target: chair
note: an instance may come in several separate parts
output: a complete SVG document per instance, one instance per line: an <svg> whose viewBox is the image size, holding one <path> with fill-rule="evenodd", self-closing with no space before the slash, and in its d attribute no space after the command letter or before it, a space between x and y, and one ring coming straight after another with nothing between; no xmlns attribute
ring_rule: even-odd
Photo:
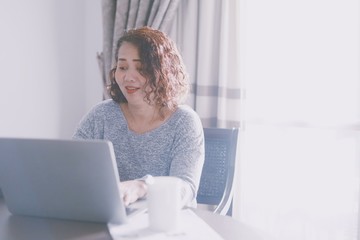
<svg viewBox="0 0 360 240"><path fill-rule="evenodd" d="M220 128L204 128L205 146L205 160L200 181L199 189L197 195L197 200L198 204L208 206L213 206L212 212L224 215L231 215L231 211L233 195L233 183L234 179L237 144L239 129L237 128L230 129Z"/></svg>

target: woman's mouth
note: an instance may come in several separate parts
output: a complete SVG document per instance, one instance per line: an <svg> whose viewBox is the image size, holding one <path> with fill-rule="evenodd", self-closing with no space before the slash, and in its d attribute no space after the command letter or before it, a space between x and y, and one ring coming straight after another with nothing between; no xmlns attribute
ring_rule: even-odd
<svg viewBox="0 0 360 240"><path fill-rule="evenodd" d="M132 94L136 92L138 89L139 91L139 88L131 87L125 87L126 91L128 94Z"/></svg>

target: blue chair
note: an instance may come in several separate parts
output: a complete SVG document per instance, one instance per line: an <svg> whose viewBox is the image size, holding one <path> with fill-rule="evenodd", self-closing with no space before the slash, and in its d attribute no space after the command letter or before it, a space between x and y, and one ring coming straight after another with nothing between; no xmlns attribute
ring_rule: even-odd
<svg viewBox="0 0 360 240"><path fill-rule="evenodd" d="M238 128L229 129L221 128L204 128L205 146L205 160L203 168L199 187L197 195L197 204L211 206L213 212L222 215L231 215L233 194L233 184L234 180L237 146L239 132Z"/></svg>

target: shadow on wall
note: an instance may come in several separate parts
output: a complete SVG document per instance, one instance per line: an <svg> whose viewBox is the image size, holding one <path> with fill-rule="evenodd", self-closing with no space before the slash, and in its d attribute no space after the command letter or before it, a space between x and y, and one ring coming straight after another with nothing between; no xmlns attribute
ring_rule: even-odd
<svg viewBox="0 0 360 240"><path fill-rule="evenodd" d="M85 23L85 7L86 1L74 1L66 0L64 1L55 1L54 7L56 8L55 15L55 25L56 29L55 34L55 39L58 47L57 51L59 63L59 76L60 82L59 87L60 106L59 137L62 138L67 138L71 137L76 125L80 120L84 112L86 104L85 71Z"/></svg>

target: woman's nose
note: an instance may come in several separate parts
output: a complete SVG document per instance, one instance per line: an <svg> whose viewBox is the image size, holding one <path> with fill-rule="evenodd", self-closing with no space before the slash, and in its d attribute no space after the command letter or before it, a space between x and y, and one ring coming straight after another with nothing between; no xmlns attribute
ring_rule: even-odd
<svg viewBox="0 0 360 240"><path fill-rule="evenodd" d="M133 82L135 77L134 78L134 73L131 71L127 71L124 76L124 80L128 82Z"/></svg>

